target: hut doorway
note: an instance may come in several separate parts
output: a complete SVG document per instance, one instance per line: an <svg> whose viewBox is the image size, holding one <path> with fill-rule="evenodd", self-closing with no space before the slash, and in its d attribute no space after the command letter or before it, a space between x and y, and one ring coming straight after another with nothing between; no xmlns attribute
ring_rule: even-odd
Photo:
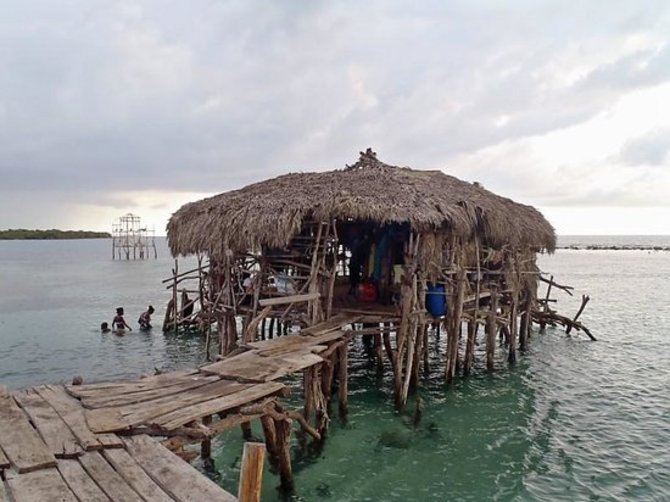
<svg viewBox="0 0 670 502"><path fill-rule="evenodd" d="M339 244L338 255L338 278L334 292L333 303L334 308L352 307L389 306L397 304L399 300L401 279L410 229L409 224L381 224L377 222L350 219L337 222L337 231Z"/></svg>

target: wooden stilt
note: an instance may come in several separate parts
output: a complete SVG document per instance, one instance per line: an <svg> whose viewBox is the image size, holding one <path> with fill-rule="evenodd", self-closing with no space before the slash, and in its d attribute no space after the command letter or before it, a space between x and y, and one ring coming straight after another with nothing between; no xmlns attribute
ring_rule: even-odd
<svg viewBox="0 0 670 502"><path fill-rule="evenodd" d="M338 348L339 371L338 372L338 387L339 409L340 417L344 419L348 412L348 346L344 344Z"/></svg>
<svg viewBox="0 0 670 502"><path fill-rule="evenodd" d="M206 459L211 458L211 439L206 439L201 442L201 458ZM202 418L202 423L206 426L212 424L212 416L210 415Z"/></svg>
<svg viewBox="0 0 670 502"><path fill-rule="evenodd" d="M269 463L275 471L279 471L279 453L277 433L274 419L267 415L265 415L260 418L265 438L265 442L267 449Z"/></svg>
<svg viewBox="0 0 670 502"><path fill-rule="evenodd" d="M476 329L477 325L476 320L470 320L467 324L467 337L466 350L463 369L464 375L469 375L474 358L474 349L475 345Z"/></svg>
<svg viewBox="0 0 670 502"><path fill-rule="evenodd" d="M275 427L277 435L278 459L278 468L280 476L281 487L284 491L291 492L294 488L294 483L292 467L290 455L290 437L292 430L292 420L289 419L275 420Z"/></svg>
<svg viewBox="0 0 670 502"><path fill-rule="evenodd" d="M252 429L251 427L251 423L247 421L240 424L240 425L242 432L242 436L245 441L252 441L253 437Z"/></svg>
<svg viewBox="0 0 670 502"><path fill-rule="evenodd" d="M487 370L492 371L494 367L495 347L497 328L497 323L496 321L498 305L498 301L497 286L493 283L490 287L491 300L490 304L490 308L487 319L486 355L487 365Z"/></svg>

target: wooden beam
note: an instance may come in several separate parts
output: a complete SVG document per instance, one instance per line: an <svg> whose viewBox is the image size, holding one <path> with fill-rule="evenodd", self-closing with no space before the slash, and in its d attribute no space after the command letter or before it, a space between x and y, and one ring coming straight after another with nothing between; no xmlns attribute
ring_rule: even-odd
<svg viewBox="0 0 670 502"><path fill-rule="evenodd" d="M314 293L310 293L304 294L270 298L266 298L259 301L259 305L263 307L286 304L291 303L304 302L314 300L320 298L320 293L316 292Z"/></svg>

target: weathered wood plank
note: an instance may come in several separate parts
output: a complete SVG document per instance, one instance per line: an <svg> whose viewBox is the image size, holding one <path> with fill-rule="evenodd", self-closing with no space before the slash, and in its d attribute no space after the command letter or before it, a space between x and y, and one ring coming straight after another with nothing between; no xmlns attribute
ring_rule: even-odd
<svg viewBox="0 0 670 502"><path fill-rule="evenodd" d="M168 430L172 430L193 420L208 415L221 412L244 405L252 402L277 392L282 389L285 385L275 382L255 385L249 388L236 393L189 406L161 416L153 420L154 424L158 425Z"/></svg>
<svg viewBox="0 0 670 502"><path fill-rule="evenodd" d="M27 417L10 395L0 395L0 446L11 463L19 473L23 473L48 467L56 467L56 460L50 449L40 437L38 433L30 424Z"/></svg>
<svg viewBox="0 0 670 502"><path fill-rule="evenodd" d="M84 451L73 434L67 425L58 414L54 408L46 401L33 389L15 392L13 397L29 417L41 437L56 457L67 458L75 457Z"/></svg>
<svg viewBox="0 0 670 502"><path fill-rule="evenodd" d="M140 424L150 423L153 418L196 403L237 392L246 388L250 385L231 381L220 380L215 382L175 396L169 396L144 403L139 403L117 407L86 410L86 419L89 426L93 431L100 433L121 431Z"/></svg>
<svg viewBox="0 0 670 502"><path fill-rule="evenodd" d="M175 499L179 501L212 500L231 502L236 501L236 497L222 489L191 466L174 455L164 447L147 436L140 435L126 438L124 440L128 452L143 468L152 479L166 492Z"/></svg>
<svg viewBox="0 0 670 502"><path fill-rule="evenodd" d="M139 391L130 392L126 392L119 394L99 394L94 397L86 397L82 398L82 404L87 408L95 408L121 406L123 405L137 403L172 395L202 386L217 381L215 377L203 375L195 375L185 379L181 377L179 382L172 382L170 385L157 387Z"/></svg>
<svg viewBox="0 0 670 502"><path fill-rule="evenodd" d="M124 444L120 438L116 434L110 433L103 433L99 434L96 434L96 436L101 445L103 445L105 449L122 448L124 447Z"/></svg>
<svg viewBox="0 0 670 502"><path fill-rule="evenodd" d="M105 493L108 497L114 501L123 502L142 502L142 498L105 459L100 452L87 452L79 458L79 461L88 474Z"/></svg>
<svg viewBox="0 0 670 502"><path fill-rule="evenodd" d="M307 349L301 349L274 357L266 357L251 353L242 354L248 356L243 359L232 358L221 361L207 367L203 367L202 371L215 373L224 378L259 383L271 381L309 366L323 362L322 358Z"/></svg>
<svg viewBox="0 0 670 502"><path fill-rule="evenodd" d="M104 450L103 455L113 467L138 494L147 502L169 502L173 500L169 495L165 493L159 485L155 483L144 470L130 454L124 449L116 449L112 450Z"/></svg>
<svg viewBox="0 0 670 502"><path fill-rule="evenodd" d="M109 502L110 498L102 491L91 477L87 473L77 460L69 459L62 459L58 461L58 469L61 475L70 489L80 501L105 502Z"/></svg>
<svg viewBox="0 0 670 502"><path fill-rule="evenodd" d="M185 379L198 374L197 370L190 370L188 371L174 372L161 374L138 379L78 385L66 385L66 389L72 396L80 398L89 397L93 397L97 395L118 395L128 392L146 391L154 388L165 387L182 383Z"/></svg>
<svg viewBox="0 0 670 502"><path fill-rule="evenodd" d="M353 314L349 313L340 313L333 316L328 320L306 328L301 330L301 335L306 335L315 336L326 333L333 330L339 330L344 326L358 322L363 315L357 313Z"/></svg>
<svg viewBox="0 0 670 502"><path fill-rule="evenodd" d="M253 382L260 383L264 381L264 375L275 372L278 368L277 363L270 358L265 358L252 351L251 351L205 366L201 367L201 371L207 373L215 374L228 379L234 379L238 378L248 382Z"/></svg>
<svg viewBox="0 0 670 502"><path fill-rule="evenodd" d="M272 298L267 298L259 300L258 304L263 307L279 305L293 303L304 302L317 299L320 297L320 293L316 292L315 293L311 293L296 295L274 297Z"/></svg>
<svg viewBox="0 0 670 502"><path fill-rule="evenodd" d="M41 502L46 501L73 502L77 502L77 499L63 479L56 468L47 468L28 473L20 474L11 473L7 475L7 480L6 480L8 491L12 499L18 502Z"/></svg>
<svg viewBox="0 0 670 502"><path fill-rule="evenodd" d="M63 386L59 386L46 385L34 387L38 394L48 402L52 406L67 425L77 439L79 443L85 450L98 449L102 448L102 446L88 426L85 419L84 410L78 400L69 395Z"/></svg>
<svg viewBox="0 0 670 502"><path fill-rule="evenodd" d="M0 470L4 469L9 467L10 465L9 459L6 456L1 448L0 449Z"/></svg>

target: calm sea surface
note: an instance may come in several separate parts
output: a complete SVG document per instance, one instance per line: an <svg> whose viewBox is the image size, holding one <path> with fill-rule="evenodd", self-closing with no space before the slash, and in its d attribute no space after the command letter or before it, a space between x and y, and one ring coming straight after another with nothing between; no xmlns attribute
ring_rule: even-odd
<svg viewBox="0 0 670 502"><path fill-rule="evenodd" d="M411 425L411 405L404 414L393 412L390 367L379 373L359 343L353 348L350 390L350 412L346 424L333 415L329 439L321 452L293 448L298 500L670 500L670 256L670 252L562 250L540 259L541 268L555 275L557 281L576 287L575 298L559 293L559 310L571 316L577 310L581 294L589 294L592 300L581 317L600 341L590 343L583 334L567 337L562 330L550 329L544 334L534 332L529 353L511 370L500 357L495 374L487 375L480 366L472 377L449 386L443 384L441 365L444 339L432 342L432 357L437 368L418 392L425 402L424 420L416 428ZM42 383L66 381L79 374L88 381L135 376L161 369L190 367L203 361L203 340L199 337L135 332L124 337L101 335L97 327L103 321L111 322L116 306L124 306L131 327L149 303L155 305L154 325L160 326L169 294L160 281L168 276L173 263L161 239L158 260L127 262L111 261L111 242L104 240L78 241L0 241L0 384L15 388ZM198 465L230 491L236 492L242 441L237 430L217 438L214 467ZM629 244L670 245L670 236L658 237L565 237L561 244ZM263 500L280 500L277 477L265 469ZM299 403L299 387L296 381L295 404Z"/></svg>

